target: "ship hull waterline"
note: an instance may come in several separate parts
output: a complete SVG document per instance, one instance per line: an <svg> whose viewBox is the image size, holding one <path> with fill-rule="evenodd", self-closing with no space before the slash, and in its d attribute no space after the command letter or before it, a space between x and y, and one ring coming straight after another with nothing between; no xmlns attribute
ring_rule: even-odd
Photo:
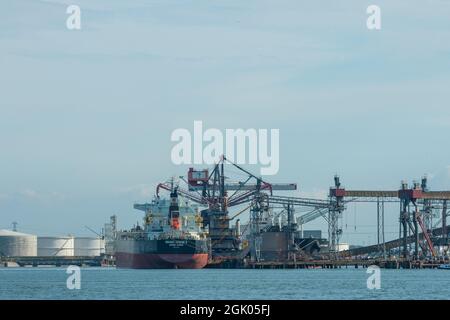
<svg viewBox="0 0 450 320"><path fill-rule="evenodd" d="M200 269L206 266L208 262L208 253L203 253L192 254L188 253L169 253L165 254L161 253L134 253L116 252L116 266L119 268L146 269Z"/></svg>
<svg viewBox="0 0 450 320"><path fill-rule="evenodd" d="M173 269L177 268L184 269L197 269L205 267L208 262L209 256L209 245L207 240L181 239L149 240L143 239L125 239L116 241L116 267L121 268L152 269Z"/></svg>

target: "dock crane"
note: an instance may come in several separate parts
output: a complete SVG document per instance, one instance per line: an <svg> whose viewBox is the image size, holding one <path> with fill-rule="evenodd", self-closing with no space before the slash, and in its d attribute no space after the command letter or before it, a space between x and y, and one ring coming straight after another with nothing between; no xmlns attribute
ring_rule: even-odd
<svg viewBox="0 0 450 320"><path fill-rule="evenodd" d="M263 218L270 208L276 205L282 205L288 219L288 230L292 235L296 228L321 217L326 220L328 227L329 250L332 257L338 258L339 242L342 232L339 226L339 220L345 210L346 204L350 202L377 202L377 219L378 243L376 247L378 251L382 250L386 256L386 250L396 245L403 248L403 255L406 259L408 255L408 244L412 241L415 245L414 257L418 258L420 246L423 254L429 250L434 256L434 233L432 229L436 230L429 219L431 210L442 208L441 230L443 230L440 242L447 245L448 241L446 217L447 217L447 203L450 198L450 191L428 191L425 178L420 185L416 183L411 187L403 183L400 190L347 190L342 186L338 176L334 176L334 186L330 188L328 199L315 199L274 195L274 191L281 191L296 190L298 186L294 183L271 183L228 160L224 155L211 171L207 169L197 170L190 168L186 177L180 177L187 187L179 186L178 191L180 195L208 208L202 211L203 225L209 228L209 232L215 246L214 252L225 252L229 253L238 249L238 242L230 227L229 222L250 208L250 232L253 243L254 250L258 251L258 238L265 229ZM403 232L399 240L386 242L384 236L384 206L385 202L396 202L401 204L400 221L400 228ZM224 164L231 165L238 170L245 177L237 181L233 181L225 175ZM246 208L231 218L228 214L228 208L243 204L247 204ZM295 219L293 214L296 207L305 208L310 210ZM158 197L161 190L171 190L171 185L166 182L158 185L157 190ZM410 231L413 236L407 236ZM366 252L362 249L356 252Z"/></svg>
<svg viewBox="0 0 450 320"><path fill-rule="evenodd" d="M222 156L219 162L215 164L211 172L207 169L199 170L189 169L187 179L180 177L181 181L186 182L187 188L178 186L178 193L183 197L208 208L201 211L203 227L208 227L212 245L213 255L224 255L229 256L234 254L239 251L239 241L229 224L231 220L243 212L242 211L230 218L228 214L228 208L244 204L250 204L245 210L250 209L250 225L257 225L261 222L262 214L267 208L266 200L268 195L272 195L274 190L297 190L297 184L293 183L270 183L259 177L235 163ZM245 178L240 181L234 182L230 181L230 178L225 176L225 164L230 165L238 170ZM158 184L156 192L158 197L161 190L165 190L170 191L172 187L171 183L167 182ZM253 228L254 233L259 232L259 229Z"/></svg>

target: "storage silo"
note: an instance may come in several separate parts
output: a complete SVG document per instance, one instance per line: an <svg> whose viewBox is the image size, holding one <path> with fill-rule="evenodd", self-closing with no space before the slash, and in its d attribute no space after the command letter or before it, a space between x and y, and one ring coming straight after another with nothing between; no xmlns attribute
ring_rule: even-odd
<svg viewBox="0 0 450 320"><path fill-rule="evenodd" d="M102 238L86 237L75 237L74 242L74 256L88 256L95 257L100 256L105 253L105 242Z"/></svg>
<svg viewBox="0 0 450 320"><path fill-rule="evenodd" d="M37 256L37 236L33 235L7 230L0 230L0 256L18 257L31 256Z"/></svg>
<svg viewBox="0 0 450 320"><path fill-rule="evenodd" d="M37 252L38 256L74 256L74 238L71 236L64 236L60 237L37 237Z"/></svg>

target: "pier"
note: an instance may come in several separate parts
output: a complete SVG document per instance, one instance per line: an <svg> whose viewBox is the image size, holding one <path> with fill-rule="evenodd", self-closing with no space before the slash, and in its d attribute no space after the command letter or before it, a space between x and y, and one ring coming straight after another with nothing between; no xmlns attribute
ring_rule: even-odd
<svg viewBox="0 0 450 320"><path fill-rule="evenodd" d="M421 261L399 260L355 260L328 260L306 261L292 261L276 262L272 261L262 262L248 262L243 265L243 268L252 269L319 269L366 268L374 265L381 268L390 269L437 269L441 264L448 263L448 261Z"/></svg>
<svg viewBox="0 0 450 320"><path fill-rule="evenodd" d="M237 259L211 260L206 267L207 268L240 269L332 269L367 268L370 266L377 266L384 269L435 269L442 265L450 263L450 259L432 259L414 260L402 258L390 258L386 259L380 258L373 259L361 258L348 258L332 259L325 258L321 259L295 259L273 261L269 260L261 261L254 261L247 259Z"/></svg>
<svg viewBox="0 0 450 320"><path fill-rule="evenodd" d="M73 265L80 266L84 266L97 267L102 266L103 257L78 257L56 256L52 256L48 257L6 257L0 258L0 267L26 267L53 266L57 267Z"/></svg>

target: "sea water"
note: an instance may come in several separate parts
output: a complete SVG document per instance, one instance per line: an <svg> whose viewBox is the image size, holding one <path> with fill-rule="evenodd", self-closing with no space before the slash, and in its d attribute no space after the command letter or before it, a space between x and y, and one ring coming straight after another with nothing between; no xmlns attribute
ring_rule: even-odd
<svg viewBox="0 0 450 320"><path fill-rule="evenodd" d="M283 269L269 270L235 269L159 270L138 270L107 268L80 268L80 289L68 289L67 280L71 275L66 273L66 268L33 268L0 268L0 299L173 299L330 299L450 299L450 270L425 269L401 270L381 269L380 289L368 289L368 278L372 275L366 273L367 269L360 268L326 269Z"/></svg>

